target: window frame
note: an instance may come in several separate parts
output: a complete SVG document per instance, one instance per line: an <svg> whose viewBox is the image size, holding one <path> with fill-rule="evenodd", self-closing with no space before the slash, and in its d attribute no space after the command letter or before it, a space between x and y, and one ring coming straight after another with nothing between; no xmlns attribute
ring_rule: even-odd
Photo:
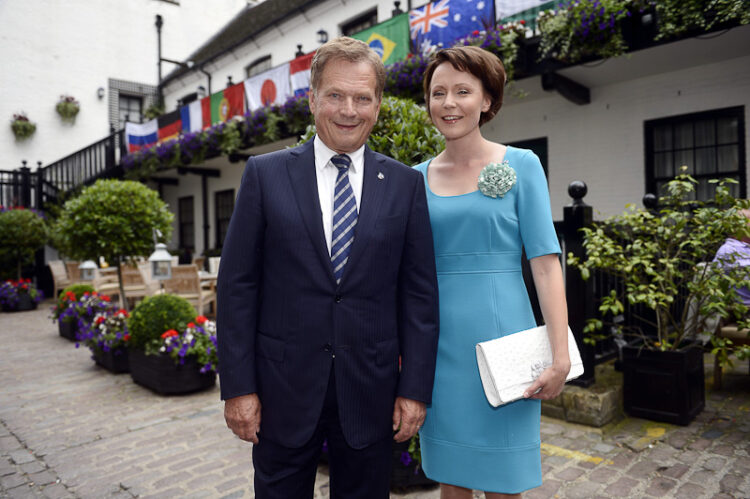
<svg viewBox="0 0 750 499"><path fill-rule="evenodd" d="M697 180L712 179L738 176L739 190L738 197L747 198L747 190L745 128L745 111L744 106L730 107L670 116L644 121L645 192L655 194L659 196L663 194L657 191L657 183L667 181L674 177L656 177L655 153L670 151L673 156L672 161L674 165L674 151L686 151L692 149L693 169L691 176ZM696 145L695 123L714 119L715 138L717 134L716 122L722 118L737 118L737 141L719 144L716 140L713 144L705 145ZM718 150L720 145L733 145L736 144L738 157L737 170L725 171L718 171ZM715 163L717 167L715 173L696 173L696 150L704 149L710 147L716 148ZM693 124L692 131L692 147L676 148L674 128L687 123ZM660 151L655 151L655 130L665 125L672 126L671 143L671 148ZM677 167L673 166L673 174L678 174Z"/></svg>
<svg viewBox="0 0 750 499"><path fill-rule="evenodd" d="M271 55L269 54L258 58L245 67L245 74L247 78L261 74L266 71L272 68L272 64ZM255 68L260 66L267 62L269 67L265 67L259 71L251 74L251 71Z"/></svg>
<svg viewBox="0 0 750 499"><path fill-rule="evenodd" d="M226 234L226 229L224 232L224 237L222 237L222 222L226 222L226 228L228 231L228 227L235 204L235 193L234 189L227 189L214 192L214 215L216 231L215 234L215 248L222 248ZM231 200L231 210L227 217L220 217L220 203L224 195Z"/></svg>
<svg viewBox="0 0 750 499"><path fill-rule="evenodd" d="M178 233L179 247L195 250L195 208L194 195L179 197L178 200ZM191 212L189 221L185 221L183 217L183 203L190 201ZM187 226L192 226L192 241L190 241L186 244L185 230Z"/></svg>
<svg viewBox="0 0 750 499"><path fill-rule="evenodd" d="M377 7L374 7L356 16L355 16L344 22L339 24L339 28L342 36L350 36L370 28L378 24Z"/></svg>

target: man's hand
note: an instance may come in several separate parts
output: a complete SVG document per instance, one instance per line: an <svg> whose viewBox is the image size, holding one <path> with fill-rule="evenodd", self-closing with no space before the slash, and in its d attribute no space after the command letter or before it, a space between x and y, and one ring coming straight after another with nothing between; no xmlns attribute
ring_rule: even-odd
<svg viewBox="0 0 750 499"><path fill-rule="evenodd" d="M417 433L424 421L426 413L425 403L401 397L397 397L395 401L393 416L393 431L399 430L394 436L395 442L403 442L408 440Z"/></svg>
<svg viewBox="0 0 750 499"><path fill-rule="evenodd" d="M240 439L257 444L258 440L257 434L260 428L261 414L261 404L257 394L249 394L225 400L224 414L227 425Z"/></svg>

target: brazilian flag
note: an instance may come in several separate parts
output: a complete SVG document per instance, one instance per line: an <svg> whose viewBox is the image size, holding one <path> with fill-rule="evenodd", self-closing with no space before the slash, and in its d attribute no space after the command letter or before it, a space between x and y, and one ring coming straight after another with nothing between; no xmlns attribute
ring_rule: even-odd
<svg viewBox="0 0 750 499"><path fill-rule="evenodd" d="M379 54L384 64L391 64L406 58L409 51L409 32L408 13L402 13L384 22L360 32L350 36L363 41L369 45L375 52Z"/></svg>

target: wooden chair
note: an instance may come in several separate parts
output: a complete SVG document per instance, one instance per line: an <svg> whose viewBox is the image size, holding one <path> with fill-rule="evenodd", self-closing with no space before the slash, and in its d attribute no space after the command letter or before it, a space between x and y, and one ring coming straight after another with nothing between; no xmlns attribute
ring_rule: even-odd
<svg viewBox="0 0 750 499"><path fill-rule="evenodd" d="M117 273L117 269L114 267L109 267L105 268L98 268L94 279L91 284L98 293L107 295L112 298L119 297L120 293Z"/></svg>
<svg viewBox="0 0 750 499"><path fill-rule="evenodd" d="M121 269L123 284L123 288L127 299L136 302L151 294L149 289L137 265L121 264Z"/></svg>
<svg viewBox="0 0 750 499"><path fill-rule="evenodd" d="M216 302L216 294L214 285L207 289L202 288L201 285L197 266L193 264L187 265L178 265L172 267L172 277L164 282L164 288L166 292L180 296L186 299L195 307L199 314L204 314L206 305L213 305L211 313L215 314Z"/></svg>
<svg viewBox="0 0 750 499"><path fill-rule="evenodd" d="M68 278L71 284L82 282L80 277L81 273L80 269L78 268L81 262L77 261L65 261L64 264L66 268Z"/></svg>
<svg viewBox="0 0 750 499"><path fill-rule="evenodd" d="M53 260L48 263L53 280L54 297L57 298L60 291L71 284L73 283L68 276L65 263L61 260Z"/></svg>
<svg viewBox="0 0 750 499"><path fill-rule="evenodd" d="M203 256L197 256L192 259L192 263L196 265L199 271L204 269L205 263L205 257Z"/></svg>
<svg viewBox="0 0 750 499"><path fill-rule="evenodd" d="M716 331L716 337L721 338L730 339L734 345L750 345L750 329L739 329L737 324L726 324L720 323ZM718 356L715 356L714 367L714 389L721 389L722 385L722 368L719 362Z"/></svg>

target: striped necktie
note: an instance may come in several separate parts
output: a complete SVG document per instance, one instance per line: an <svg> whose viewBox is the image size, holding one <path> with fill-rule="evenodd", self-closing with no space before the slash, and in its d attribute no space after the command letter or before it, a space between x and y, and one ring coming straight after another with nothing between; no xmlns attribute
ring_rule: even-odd
<svg viewBox="0 0 750 499"><path fill-rule="evenodd" d="M355 196L348 177L348 171L351 164L350 158L346 155L336 155L331 160L332 164L338 169L334 192L332 240L331 245L331 258L334 274L337 284L339 284L349 256L354 238L354 232L358 216Z"/></svg>

